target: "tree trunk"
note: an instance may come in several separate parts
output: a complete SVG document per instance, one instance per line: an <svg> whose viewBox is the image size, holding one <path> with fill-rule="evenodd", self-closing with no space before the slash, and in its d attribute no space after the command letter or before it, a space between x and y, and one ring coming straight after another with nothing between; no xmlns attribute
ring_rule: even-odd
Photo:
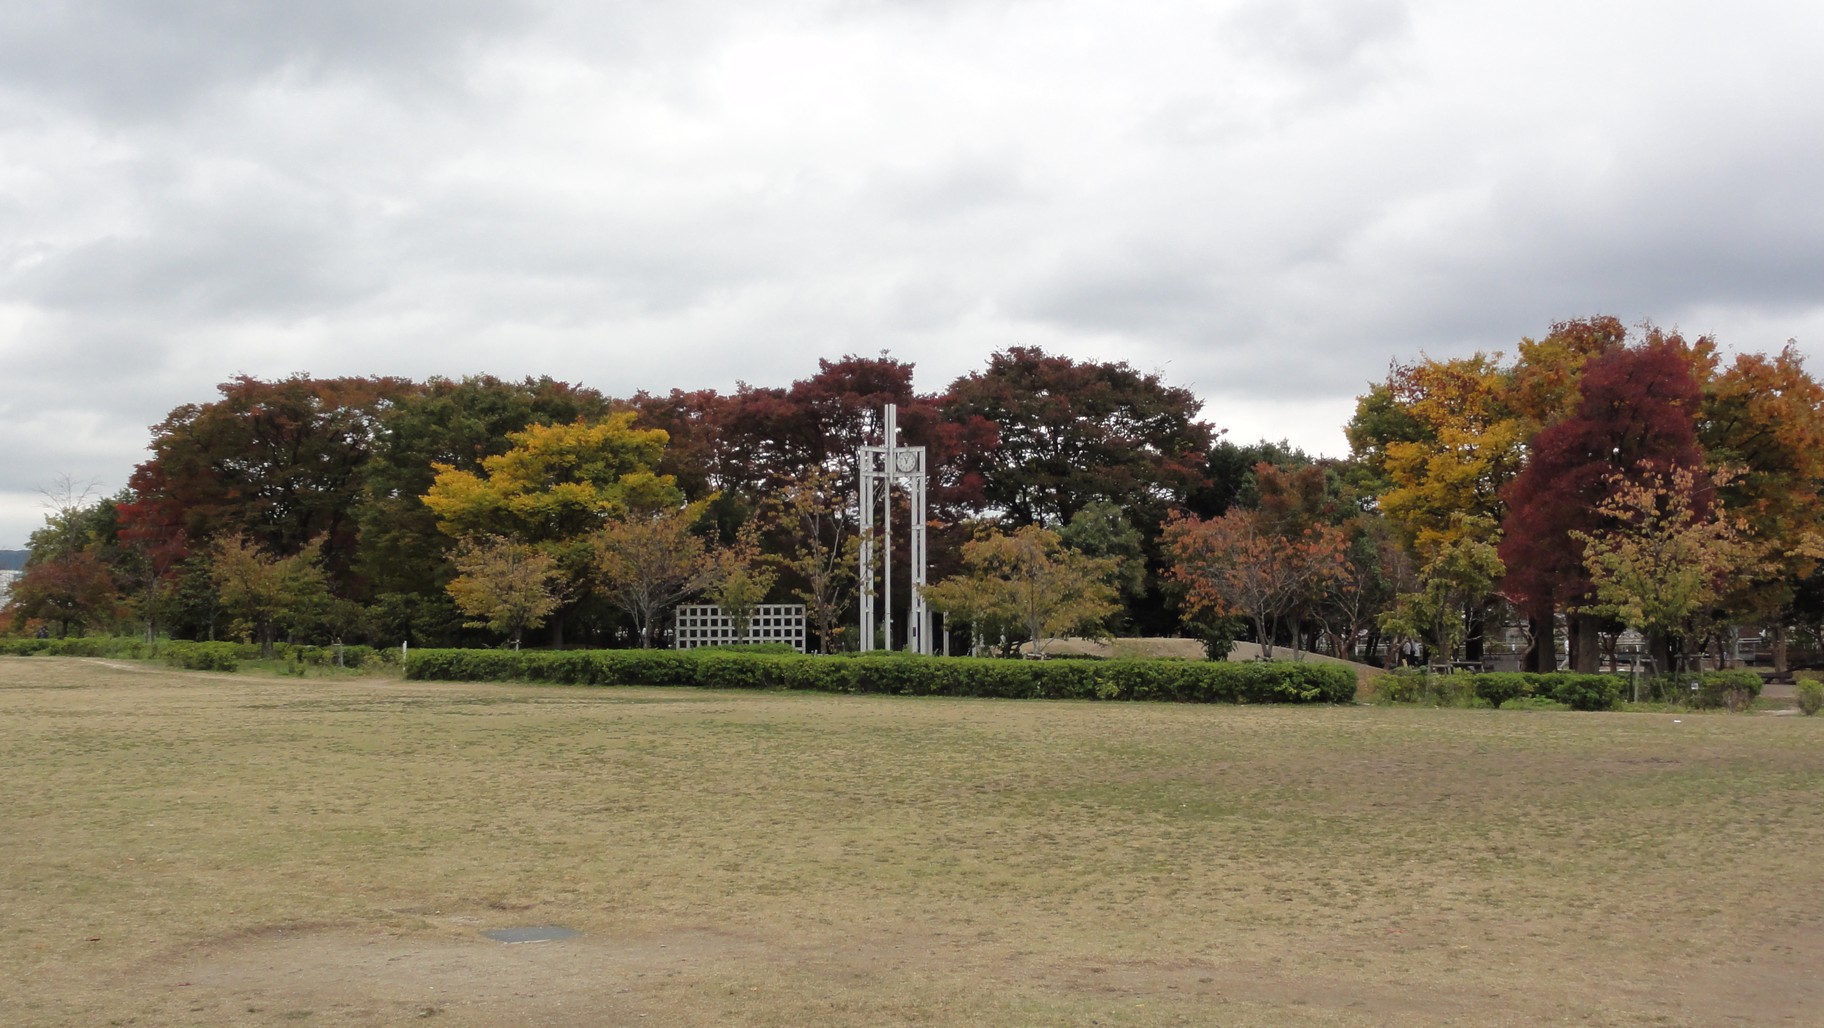
<svg viewBox="0 0 1824 1028"><path fill-rule="evenodd" d="M1465 612L1466 622L1466 632L1464 644L1463 659L1468 662L1481 663L1484 658L1484 636L1487 619L1487 604L1476 604L1468 607Z"/></svg>
<svg viewBox="0 0 1824 1028"><path fill-rule="evenodd" d="M1569 618L1570 663L1572 670L1581 673L1594 673L1598 671L1600 658L1599 624L1596 618L1582 614L1571 614Z"/></svg>
<svg viewBox="0 0 1824 1028"><path fill-rule="evenodd" d="M1528 616L1528 625L1532 643L1523 658L1523 670L1538 673L1556 671L1555 623L1552 615L1549 611L1544 617Z"/></svg>
<svg viewBox="0 0 1824 1028"><path fill-rule="evenodd" d="M1645 641L1648 653L1654 664L1654 670L1660 674L1670 674L1677 670L1673 662L1672 642L1670 636L1663 632L1651 632L1646 634Z"/></svg>
<svg viewBox="0 0 1824 1028"><path fill-rule="evenodd" d="M1774 624L1771 628L1773 669L1776 678L1784 680L1790 678L1790 668L1788 652L1788 643L1786 627L1783 622Z"/></svg>

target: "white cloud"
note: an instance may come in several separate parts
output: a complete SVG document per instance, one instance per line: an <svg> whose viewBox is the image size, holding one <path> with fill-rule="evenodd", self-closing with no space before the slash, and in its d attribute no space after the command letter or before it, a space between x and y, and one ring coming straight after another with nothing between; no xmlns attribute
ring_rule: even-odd
<svg viewBox="0 0 1824 1028"><path fill-rule="evenodd" d="M24 496L60 472L122 484L155 421L235 374L550 374L608 391L784 383L813 371L817 357L887 349L920 365L920 387L936 390L1007 345L1039 345L1081 358L1125 360L1195 389L1230 433L1337 453L1352 398L1396 356L1504 348L1560 319L1599 313L1718 333L1727 348L1817 347L1824 324L1824 217L1812 183L1824 152L1824 71L1810 52L1824 13L1789 3L1547 3L1507 8L1413 0L1113 4L1100 0L762 0L749 4L342 2L294 6L82 2L24 12L0 42L0 426L0 492ZM22 541L38 515L0 503L0 547Z"/></svg>

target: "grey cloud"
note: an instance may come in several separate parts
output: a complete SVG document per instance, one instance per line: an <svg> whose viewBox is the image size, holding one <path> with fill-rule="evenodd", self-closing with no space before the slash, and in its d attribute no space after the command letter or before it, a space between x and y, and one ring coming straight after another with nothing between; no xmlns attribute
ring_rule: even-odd
<svg viewBox="0 0 1824 1028"><path fill-rule="evenodd" d="M30 206L5 218L14 253L0 264L0 293L43 309L102 319L131 316L142 321L218 320L243 317L288 319L356 307L400 271L384 253L391 206L385 190L397 188L378 157L365 162L317 157L310 144L340 141L357 148L375 138L372 130L335 132L332 118L317 117L295 128L301 138L276 143L264 127L226 116L206 131L141 129L100 139L75 137L41 158L43 171L32 184ZM85 147L107 155L104 161L83 160Z"/></svg>
<svg viewBox="0 0 1824 1028"><path fill-rule="evenodd" d="M532 196L511 196L463 190L427 199L398 228L400 256L420 269L467 279L487 279L509 292L529 288L573 289L588 296L583 305L603 314L602 306L645 314L682 311L700 302L709 294L766 275L768 258L763 249L735 244L736 239L749 241L752 219L729 211L721 217L705 214L661 218L620 211L578 210Z"/></svg>
<svg viewBox="0 0 1824 1028"><path fill-rule="evenodd" d="M221 221L171 227L170 231L99 239L64 251L30 269L13 283L15 294L50 310L78 311L97 316L155 315L161 318L219 319L246 316L285 319L318 313L353 302L377 290L370 276L348 266L341 251L343 243L324 225L253 220L243 223Z"/></svg>
<svg viewBox="0 0 1824 1028"><path fill-rule="evenodd" d="M1270 55L1282 61L1312 69L1332 69L1359 59L1368 48L1404 36L1411 26L1406 0L1250 0L1232 14L1226 26L1247 49Z"/></svg>
<svg viewBox="0 0 1824 1028"><path fill-rule="evenodd" d="M884 175L872 185L871 196L862 198L864 204L871 198L878 198L887 209L911 221L926 223L964 218L1009 207L1020 207L1042 202L1044 198L1041 191L1010 167L1017 159L1010 154L997 158L979 158L954 161L925 172Z"/></svg>
<svg viewBox="0 0 1824 1028"><path fill-rule="evenodd" d="M0 42L0 79L16 91L47 93L108 118L160 117L214 91L281 75L312 77L342 73L421 81L454 79L454 66L477 39L524 29L532 13L529 3L482 0L314 0L296 3L218 2L211 0L70 0L14 6Z"/></svg>
<svg viewBox="0 0 1824 1028"><path fill-rule="evenodd" d="M1473 324L1513 318L1522 312L1549 313L1547 320L1603 312L1634 312L1663 320L1677 311L1713 306L1803 310L1819 305L1816 284L1824 279L1824 222L1810 193L1811 136L1800 132L1786 153L1766 153L1758 175L1733 162L1662 160L1657 153L1612 161L1609 173L1572 184L1558 177L1514 178L1494 193L1484 214L1461 225L1457 236L1436 235L1384 253L1404 280L1388 276L1399 307L1411 312L1430 308L1436 320L1466 333ZM1427 282L1448 287L1426 295Z"/></svg>
<svg viewBox="0 0 1824 1028"><path fill-rule="evenodd" d="M1050 323L1103 331L1128 331L1146 335L1165 335L1181 339L1188 335L1207 335L1208 323L1222 307L1223 295L1209 274L1195 267L1112 255L1108 258L1068 269L1039 285L1017 309L1025 316Z"/></svg>
<svg viewBox="0 0 1824 1028"><path fill-rule="evenodd" d="M1168 379L1260 422L1237 436L1288 435L1322 410L1341 409L1395 357L1505 348L1559 319L1606 312L1701 331L1753 324L1771 345L1824 320L1824 213L1811 178L1824 157L1824 74L1805 52L1817 15L1724 16L1677 3L1612 11L1565 3L1503 16L1470 6L1301 1L1224 5L862 0L457 3L162 4L78 2L21 7L0 43L0 359L6 368L0 494L62 472L120 481L144 452L145 426L233 374L550 374L613 391L786 383L824 356L887 349L919 364L921 388L936 389L1016 343L1166 370Z"/></svg>

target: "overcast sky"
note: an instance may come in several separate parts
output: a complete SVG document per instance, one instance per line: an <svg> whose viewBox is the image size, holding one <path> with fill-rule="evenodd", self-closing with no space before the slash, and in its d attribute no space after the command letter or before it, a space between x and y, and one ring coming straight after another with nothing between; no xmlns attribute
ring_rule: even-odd
<svg viewBox="0 0 1824 1028"><path fill-rule="evenodd" d="M1562 319L1600 313L1714 335L1731 351L1824 346L1824 6L1812 2L1271 0L1123 3L1088 0L310 0L70 0L10 7L0 41L0 548L18 546L43 517L39 490L66 474L114 492L145 453L149 425L233 375L549 375L611 392L784 384L814 372L817 358L884 351L918 364L920 389L937 390L1011 344L1133 364L1197 392L1211 421L1243 441L1286 438L1314 452L1340 454L1352 400L1396 358L1504 349Z"/></svg>

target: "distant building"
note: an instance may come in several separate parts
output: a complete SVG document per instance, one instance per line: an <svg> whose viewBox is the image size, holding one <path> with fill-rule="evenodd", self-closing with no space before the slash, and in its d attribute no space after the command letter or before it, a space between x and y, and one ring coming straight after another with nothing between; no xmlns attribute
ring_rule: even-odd
<svg viewBox="0 0 1824 1028"><path fill-rule="evenodd" d="M0 606L4 606L9 599L13 581L20 576L21 572L10 570L0 570Z"/></svg>

